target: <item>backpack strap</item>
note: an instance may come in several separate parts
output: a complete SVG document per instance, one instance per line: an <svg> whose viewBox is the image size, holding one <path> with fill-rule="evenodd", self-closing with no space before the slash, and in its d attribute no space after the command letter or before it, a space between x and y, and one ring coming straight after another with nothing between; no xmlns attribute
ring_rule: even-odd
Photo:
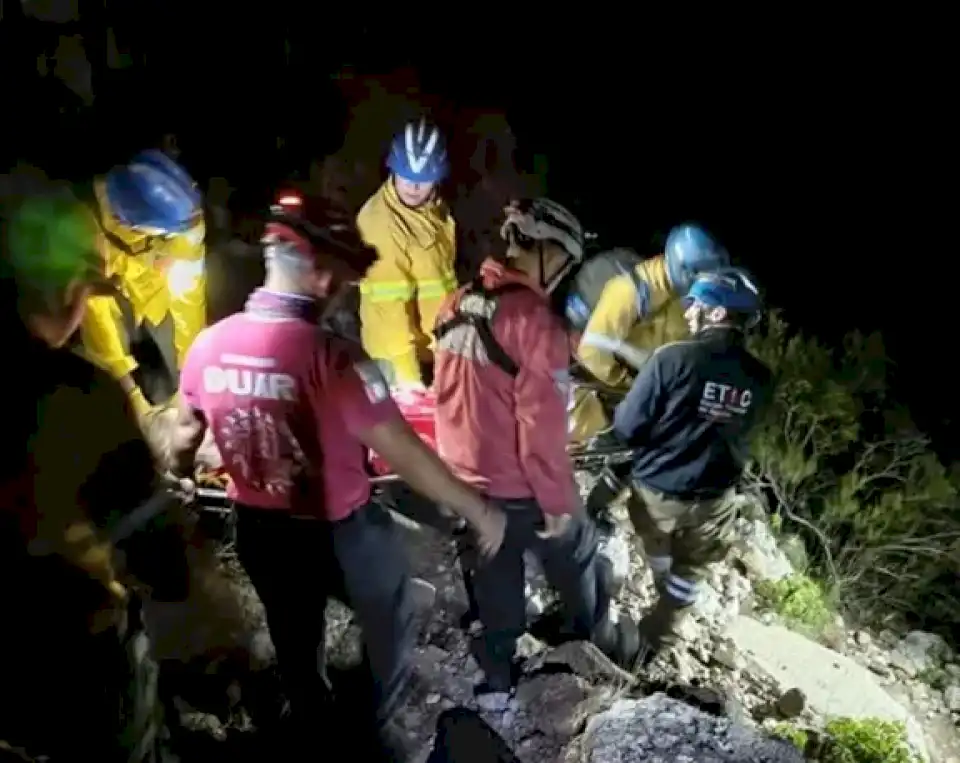
<svg viewBox="0 0 960 763"><path fill-rule="evenodd" d="M520 367L509 355L496 338L492 329L492 318L495 313L498 299L504 294L528 288L520 284L508 284L488 290L483 284L482 277L477 277L467 288L461 296L451 317L436 326L434 334L438 342L457 327L468 325L474 329L491 362L514 379L519 373ZM477 295L485 302L479 310L463 309L464 297Z"/></svg>

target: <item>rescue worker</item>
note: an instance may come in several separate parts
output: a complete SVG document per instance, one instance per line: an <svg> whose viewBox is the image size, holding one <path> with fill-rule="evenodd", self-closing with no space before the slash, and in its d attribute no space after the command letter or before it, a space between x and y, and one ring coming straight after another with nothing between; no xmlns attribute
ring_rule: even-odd
<svg viewBox="0 0 960 763"><path fill-rule="evenodd" d="M204 228L200 192L183 167L161 150L153 149L138 153L129 163L114 168L93 183L94 206L101 231L101 243L106 264L106 275L118 282L118 293L112 296L97 296L90 298L80 334L83 354L119 380L141 418L167 402L176 390L179 363L205 321Z"/></svg>
<svg viewBox="0 0 960 763"><path fill-rule="evenodd" d="M673 228L668 235L662 255L628 264L633 271L612 277L603 286L577 344L576 357L580 368L591 381L599 382L600 389L591 389L589 385L575 387L571 402L569 435L573 441L584 440L610 426L610 409L625 395L637 373L657 347L686 337L688 330L681 301L697 274L729 266L729 257L725 249L699 225L685 224ZM587 498L587 510L593 516L599 516L624 490L628 464L606 470Z"/></svg>
<svg viewBox="0 0 960 763"><path fill-rule="evenodd" d="M551 309L550 294L583 255L583 232L580 222L563 206L543 198L518 202L507 208L501 234L507 245L501 260L486 259L476 280L453 294L443 306L437 325L437 360L434 387L437 398L436 432L439 451L455 473L503 507L507 520L506 538L497 556L480 565L465 564L464 573L483 632L473 645L486 679L476 688L478 693L511 691L518 677L514 661L517 639L526 629L524 554L529 549L541 558L548 581L557 589L565 607L569 634L592 640L619 663L628 665L636 651L635 625L628 622L617 623L608 616L610 604L594 526L584 514L566 447L565 413L569 388L569 341L561 317Z"/></svg>
<svg viewBox="0 0 960 763"><path fill-rule="evenodd" d="M422 389L430 376L424 374L432 362L433 337L432 332L438 310L444 298L456 288L455 269L455 224L449 209L438 193L438 184L446 178L449 168L445 143L438 128L422 120L410 123L393 139L387 163L391 176L364 205L357 216L357 225L366 243L377 250L378 259L360 284L360 313L363 345L366 351L382 368L391 386Z"/></svg>
<svg viewBox="0 0 960 763"><path fill-rule="evenodd" d="M703 579L708 565L724 558L736 516L730 493L739 480L747 453L747 438L771 392L771 375L768 369L744 347L745 333L761 316L762 302L756 286L742 269L726 269L697 276L683 301L691 339L667 344L657 350L639 373L627 397L617 407L611 434L615 439L638 449L632 464L630 514L659 588L659 601L639 625L643 647L638 663L648 663L660 647L676 642L680 622L696 600L698 582Z"/></svg>
<svg viewBox="0 0 960 763"><path fill-rule="evenodd" d="M16 402L6 420L6 433L15 447L3 457L0 478L0 602L5 616L0 636L3 681L0 690L0 741L37 759L125 761L153 760L160 722L155 693L155 670L146 654L146 638L131 609L127 576L118 564L110 536L112 521L149 501L158 486L153 461L121 389L107 374L64 348L81 323L88 299L107 290L95 219L70 191L25 168L0 179L3 213L2 259L4 304L15 307L2 316L12 370L8 374L8 393Z"/></svg>
<svg viewBox="0 0 960 763"><path fill-rule="evenodd" d="M209 426L232 482L228 492L237 505L237 554L266 608L268 623L292 711L294 737L301 745L319 742L316 726L326 691L318 660L324 646L324 603L331 594L351 605L362 627L368 665L373 675L377 735L391 760L402 760L404 752L394 749L396 725L392 720L410 676L410 652L415 636L406 557L389 514L373 500L366 468L367 448L377 451L409 485L463 516L476 529L485 553L496 553L506 524L502 512L453 476L403 419L377 366L356 345L317 328L323 300L344 281L356 281L374 261L375 254L339 224L331 224L323 210L304 209L296 215L277 209L265 232L266 281L249 299L245 309L202 331L188 354L181 376L179 422L174 445L178 474L190 475L196 450Z"/></svg>
<svg viewBox="0 0 960 763"><path fill-rule="evenodd" d="M638 371L656 347L688 336L681 301L696 274L729 265L728 255L712 236L697 225L685 224L671 229L662 254L645 260L627 249L594 255L583 269L584 273L598 261L629 252L627 260L617 266L601 285L595 304L590 305L584 326L580 330L575 356L579 367L590 381L598 382L605 391L618 398L625 394ZM609 409L603 405L602 396L585 387L576 390L574 406L571 413L571 438L577 442L609 426ZM625 266L632 272L622 272Z"/></svg>

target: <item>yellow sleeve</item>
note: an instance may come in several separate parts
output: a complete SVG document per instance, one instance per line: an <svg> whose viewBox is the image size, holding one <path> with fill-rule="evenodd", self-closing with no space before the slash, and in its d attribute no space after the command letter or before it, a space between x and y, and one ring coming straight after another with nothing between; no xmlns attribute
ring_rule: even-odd
<svg viewBox="0 0 960 763"><path fill-rule="evenodd" d="M81 324L80 331L84 354L90 361L107 371L115 379L121 379L130 374L138 367L138 363L130 353L123 325L122 313L116 299L110 296L95 296L88 299L84 318Z"/></svg>
<svg viewBox="0 0 960 763"><path fill-rule="evenodd" d="M186 354L196 337L206 324L206 274L200 274L194 287L180 295L172 295L171 300L171 313L174 324L176 350L178 367L182 367Z"/></svg>
<svg viewBox="0 0 960 763"><path fill-rule="evenodd" d="M622 387L628 384L631 375L628 367L617 359L615 352L626 343L631 330L638 320L635 290L629 278L620 277L609 280L582 335L577 351L578 360L596 379L611 387Z"/></svg>
<svg viewBox="0 0 960 763"><path fill-rule="evenodd" d="M199 333L206 326L206 277L205 266L204 225L202 220L189 231L172 239L166 246L166 253L169 258L166 268L166 279L170 294L170 309L174 327L178 366L182 366L187 351Z"/></svg>
<svg viewBox="0 0 960 763"><path fill-rule="evenodd" d="M392 364L397 381L422 382L416 343L417 333L413 323L415 317L413 307L415 287L407 255L399 242L386 230L365 230L358 219L358 226L366 242L377 249L379 258L360 284L361 339L365 350L372 358L388 360Z"/></svg>
<svg viewBox="0 0 960 763"><path fill-rule="evenodd" d="M97 296L88 298L84 317L80 327L82 354L86 359L108 372L113 379L118 380L132 373L139 365L135 358L130 354L124 332L121 311L115 299L109 296ZM129 397L135 413L140 417L151 411L152 406L139 388L134 388Z"/></svg>
<svg viewBox="0 0 960 763"><path fill-rule="evenodd" d="M433 351L435 339L433 334L438 314L448 296L457 289L457 280L455 270L454 228L451 219L447 238L439 238L431 260L426 257L418 258L419 263L431 262L432 267L424 268L423 272L419 272L414 268L413 277L416 287L417 311L420 333L429 340L429 349Z"/></svg>

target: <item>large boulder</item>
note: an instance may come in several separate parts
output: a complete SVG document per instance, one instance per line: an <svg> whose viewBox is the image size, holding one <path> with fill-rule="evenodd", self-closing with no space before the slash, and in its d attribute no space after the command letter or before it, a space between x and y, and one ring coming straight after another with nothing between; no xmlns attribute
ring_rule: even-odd
<svg viewBox="0 0 960 763"><path fill-rule="evenodd" d="M626 699L617 701L608 710L591 718L579 746L579 762L588 763L802 763L804 757L790 743L764 735L762 731L735 723L727 718L708 714L693 706L658 693L638 700Z"/></svg>

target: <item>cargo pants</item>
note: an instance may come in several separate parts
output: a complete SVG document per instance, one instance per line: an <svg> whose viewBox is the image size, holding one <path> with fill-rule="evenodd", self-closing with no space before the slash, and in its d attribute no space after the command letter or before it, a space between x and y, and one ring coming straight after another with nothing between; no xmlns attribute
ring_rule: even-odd
<svg viewBox="0 0 960 763"><path fill-rule="evenodd" d="M643 544L646 560L653 573L659 596L654 607L640 623L641 632L651 646L668 645L678 640L679 627L697 598L699 585L706 575L709 564L720 561L725 557L732 539L737 508L728 493L713 499L685 500L669 496L634 481L631 486L627 507L636 532Z"/></svg>

